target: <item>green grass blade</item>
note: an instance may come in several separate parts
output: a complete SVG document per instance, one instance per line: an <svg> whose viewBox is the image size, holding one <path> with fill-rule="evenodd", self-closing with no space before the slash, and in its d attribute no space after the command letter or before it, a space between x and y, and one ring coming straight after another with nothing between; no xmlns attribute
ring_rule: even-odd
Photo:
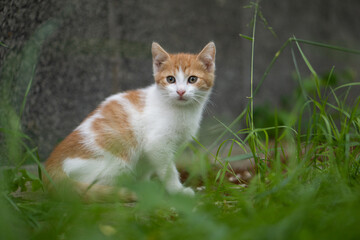
<svg viewBox="0 0 360 240"><path fill-rule="evenodd" d="M35 74L35 64L33 67L33 70L29 81L23 98L22 104L20 109L19 118L20 120L22 117L22 116L26 103L27 98L33 81Z"/></svg>
<svg viewBox="0 0 360 240"><path fill-rule="evenodd" d="M316 72L305 55L302 50L295 37L293 37L300 53L305 63L312 74L314 76L316 85L317 93L320 98L321 98L320 87L317 73Z"/></svg>
<svg viewBox="0 0 360 240"><path fill-rule="evenodd" d="M251 153L245 153L247 154L242 154L231 156L225 157L227 158L223 159L229 162L236 161L241 161L253 158L253 154Z"/></svg>
<svg viewBox="0 0 360 240"><path fill-rule="evenodd" d="M8 46L2 42L0 40L0 46L7 48L8 48Z"/></svg>
<svg viewBox="0 0 360 240"><path fill-rule="evenodd" d="M295 70L299 84L301 90L302 96L303 94L304 99L307 99L307 94L303 84L300 72L298 66L294 51L292 47L291 48L291 53L295 69Z"/></svg>
<svg viewBox="0 0 360 240"><path fill-rule="evenodd" d="M310 45L316 46L319 47L327 48L327 49L339 51L353 54L360 55L360 50L346 48L338 46L322 43L306 40L302 39L292 38L292 40Z"/></svg>
<svg viewBox="0 0 360 240"><path fill-rule="evenodd" d="M267 67L262 77L259 82L254 91L254 96L256 95L262 85L264 81L267 77L271 70L273 66L283 51L284 51L291 41L289 38L275 54L269 65Z"/></svg>
<svg viewBox="0 0 360 240"><path fill-rule="evenodd" d="M239 36L243 38L248 40L253 41L253 38L249 36L243 34L239 34Z"/></svg>
<svg viewBox="0 0 360 240"><path fill-rule="evenodd" d="M41 162L37 158L31 150L26 144L27 143L22 142L22 144L26 150L32 158L37 165L42 171L48 179L49 181L53 186L53 187L57 187L56 186L49 174L47 172L45 168Z"/></svg>
<svg viewBox="0 0 360 240"><path fill-rule="evenodd" d="M350 118L350 114L346 111L343 109L339 107L337 107L332 104L327 102L326 105L338 111L344 115L348 118Z"/></svg>
<svg viewBox="0 0 360 240"><path fill-rule="evenodd" d="M230 128L230 129L244 117L246 113L246 109L245 109L229 124L228 128ZM216 139L213 143L213 144L210 145L209 149L213 149L225 135L228 131L226 127L225 129Z"/></svg>
<svg viewBox="0 0 360 240"><path fill-rule="evenodd" d="M355 83L350 83L344 84L335 88L334 87L334 91L336 91L343 88L348 87L356 86L360 86L360 82L353 82Z"/></svg>
<svg viewBox="0 0 360 240"><path fill-rule="evenodd" d="M218 121L224 128L234 136L244 145L245 145L245 142L232 130L222 122L218 119L215 117L213 118Z"/></svg>

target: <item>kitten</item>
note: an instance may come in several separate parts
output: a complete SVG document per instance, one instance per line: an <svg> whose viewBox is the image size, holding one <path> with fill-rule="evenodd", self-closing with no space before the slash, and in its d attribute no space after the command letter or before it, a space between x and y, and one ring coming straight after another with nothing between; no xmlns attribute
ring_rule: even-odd
<svg viewBox="0 0 360 240"><path fill-rule="evenodd" d="M157 43L152 43L153 72L155 83L146 88L119 93L109 97L103 102L69 135L55 148L45 164L48 174L54 182L68 180L81 192L87 192L89 189L97 194L104 194L109 191L119 175L126 173L135 173L143 179L149 179L155 173L169 193L182 193L188 195L194 195L194 191L190 188L182 185L179 179L179 174L173 161L174 153L179 145L192 139L199 127L203 110L214 83L215 59L215 43L209 42L199 54L169 54Z"/></svg>

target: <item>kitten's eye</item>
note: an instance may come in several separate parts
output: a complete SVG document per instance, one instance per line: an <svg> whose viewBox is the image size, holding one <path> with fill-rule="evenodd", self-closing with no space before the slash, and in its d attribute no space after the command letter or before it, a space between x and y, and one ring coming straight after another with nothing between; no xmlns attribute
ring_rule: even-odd
<svg viewBox="0 0 360 240"><path fill-rule="evenodd" d="M171 84L176 82L175 77L171 76L169 76L165 79L167 79L167 82Z"/></svg>
<svg viewBox="0 0 360 240"><path fill-rule="evenodd" d="M188 78L188 82L191 84L195 83L197 81L198 77L194 76L191 76Z"/></svg>

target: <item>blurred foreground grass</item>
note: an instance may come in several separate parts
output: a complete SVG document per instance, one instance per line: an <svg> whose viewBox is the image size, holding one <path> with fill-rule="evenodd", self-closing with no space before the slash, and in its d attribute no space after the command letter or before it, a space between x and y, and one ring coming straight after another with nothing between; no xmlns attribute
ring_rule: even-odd
<svg viewBox="0 0 360 240"><path fill-rule="evenodd" d="M291 97L291 104L277 111L271 111L267 108L248 106L231 124L219 123L223 131L218 138L205 146L197 139L179 152L179 156L185 156L190 163L186 168L186 184L198 189L195 198L168 195L156 179L151 182L138 182L131 179L121 179L121 184L135 192L140 200L134 204L123 204L115 200L104 203L85 203L69 191L63 191L50 196L43 190L41 174L44 170L37 155L37 148L21 129L21 115L34 74L39 48L33 48L31 41L25 46L21 56L7 62L2 72L1 127L2 166L0 173L0 239L360 239L360 203L360 121L359 96L354 100L347 99L352 90L359 92L360 82L335 80L342 77L332 68L325 77L319 77L302 51L299 43L314 45L332 50L345 50L338 47L297 39L293 36L275 56L262 80L262 82L285 47L291 47L296 75L300 87ZM243 181L232 162L250 160L252 164L248 170L253 174L251 182ZM305 79L301 78L297 65L295 50L311 71L311 76ZM55 27L53 23L41 29L34 36L37 47ZM26 86L22 91L23 101L12 101L12 84ZM38 167L38 176L21 168L25 161L33 161ZM10 71L15 64L21 66L16 73ZM253 36L246 38L255 42L255 23ZM232 182L228 182L229 175L238 180ZM242 120L248 127L238 127ZM346 49L351 54L359 52Z"/></svg>

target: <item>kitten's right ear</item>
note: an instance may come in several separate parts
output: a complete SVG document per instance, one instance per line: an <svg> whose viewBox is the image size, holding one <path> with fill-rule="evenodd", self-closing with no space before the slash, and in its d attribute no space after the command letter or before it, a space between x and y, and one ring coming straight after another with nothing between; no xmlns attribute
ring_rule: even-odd
<svg viewBox="0 0 360 240"><path fill-rule="evenodd" d="M216 48L214 42L209 42L198 55L197 58L199 60L203 63L207 71L212 72L214 72L215 68L215 60Z"/></svg>
<svg viewBox="0 0 360 240"><path fill-rule="evenodd" d="M153 67L153 71L154 75L158 72L162 64L170 58L169 54L158 44L159 43L154 42L152 44L152 51Z"/></svg>

